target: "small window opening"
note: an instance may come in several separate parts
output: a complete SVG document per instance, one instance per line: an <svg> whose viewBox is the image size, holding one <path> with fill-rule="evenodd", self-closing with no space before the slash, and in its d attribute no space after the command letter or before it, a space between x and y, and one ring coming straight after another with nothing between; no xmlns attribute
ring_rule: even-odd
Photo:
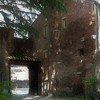
<svg viewBox="0 0 100 100"><path fill-rule="evenodd" d="M62 28L65 29L67 25L66 26L67 22L66 24L66 18L63 18L62 21Z"/></svg>
<svg viewBox="0 0 100 100"><path fill-rule="evenodd" d="M79 50L79 54L80 56L84 56L84 48L80 48Z"/></svg>

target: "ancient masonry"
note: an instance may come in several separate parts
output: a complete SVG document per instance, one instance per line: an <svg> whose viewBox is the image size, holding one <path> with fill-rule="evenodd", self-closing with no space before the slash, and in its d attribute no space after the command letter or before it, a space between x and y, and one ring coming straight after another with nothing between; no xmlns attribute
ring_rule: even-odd
<svg viewBox="0 0 100 100"><path fill-rule="evenodd" d="M45 83L47 88L42 91L44 92L49 91L55 91L57 92L69 89L76 92L83 92L82 88L84 88L82 81L83 77L89 74L91 74L91 70L90 70L94 62L94 58L93 57L95 49L95 40L93 37L94 34L95 36L97 32L96 27L96 11L94 3L89 0L84 0L84 2L81 1L83 0L65 0L64 3L67 7L68 8L68 12L66 13L60 13L53 11L52 12L49 8L49 18L47 19L45 19L41 14L33 24L33 28L34 27L41 33L42 33L38 40L36 40L34 39L36 43L36 52L33 54L39 58L43 57L44 56L42 69L43 75L42 81L44 82L43 85L45 85Z"/></svg>
<svg viewBox="0 0 100 100"><path fill-rule="evenodd" d="M33 34L29 34L29 39L25 40L26 39L18 39L13 37L13 30L11 29L7 29L1 28L0 31L0 45L1 43L0 52L0 62L1 68L5 66L5 73L1 73L0 77L3 78L4 75L9 76L9 62L11 63L15 61L16 59L15 64L18 61L23 62L20 64L28 64L30 73L30 84L36 84L33 86L30 85L30 90L35 89L37 93L41 94L56 93L64 91L68 92L69 91L76 93L83 93L84 91L84 87L82 81L83 77L84 77L91 74L92 65L94 64L94 55L96 46L95 45L95 38L92 36L96 35L97 31L96 20L97 22L96 9L94 3L89 0L64 0L64 4L66 5L68 9L67 14L66 12L60 13L53 11L49 9L49 17L48 19L44 18L42 14L37 18L33 24L33 27L37 29L41 34L36 38ZM34 75L32 73L34 72L36 76L34 77L38 79L32 79ZM6 35L5 36L6 30L9 30ZM22 55L20 56L22 57L18 57L18 54ZM40 66L37 70L36 66ZM34 83L35 80L38 83ZM37 86L37 89L33 87ZM24 63L23 60L26 62L28 63ZM3 57L3 61L2 63L2 59ZM29 63L32 62L34 63Z"/></svg>

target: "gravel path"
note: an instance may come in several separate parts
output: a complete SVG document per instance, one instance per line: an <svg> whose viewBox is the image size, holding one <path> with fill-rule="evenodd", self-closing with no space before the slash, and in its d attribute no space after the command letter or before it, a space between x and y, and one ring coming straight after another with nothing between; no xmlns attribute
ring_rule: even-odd
<svg viewBox="0 0 100 100"><path fill-rule="evenodd" d="M68 98L64 99L58 98L52 98L44 97L36 96L24 95L25 96L19 95L21 96L17 96L11 100L82 100L84 99L72 98Z"/></svg>
<svg viewBox="0 0 100 100"><path fill-rule="evenodd" d="M27 98L23 100L66 100L66 99L57 99L55 98L55 99L52 98L46 98L46 97L37 97L37 98L33 98L33 99L30 98ZM67 100L68 100L68 99Z"/></svg>
<svg viewBox="0 0 100 100"><path fill-rule="evenodd" d="M77 99L73 98L68 99L70 98L63 99L57 98L44 97L38 96L28 95L28 93L27 89L17 89L19 88L16 89L12 91L14 96L13 96L11 100L82 100L80 99L79 99L75 98Z"/></svg>
<svg viewBox="0 0 100 100"><path fill-rule="evenodd" d="M45 97L37 96L25 95L13 95L15 96L11 99L14 100L68 100L70 99L65 99L53 98Z"/></svg>
<svg viewBox="0 0 100 100"><path fill-rule="evenodd" d="M12 93L13 93L13 97L12 97L12 100L16 100L17 99L17 100L65 100L65 99L52 99L52 98L48 98L48 97L32 96L32 95L28 95L28 90L29 90L28 88L16 88L12 90ZM66 100L67 100L67 99Z"/></svg>
<svg viewBox="0 0 100 100"><path fill-rule="evenodd" d="M11 99L13 100L68 100L70 99L65 99L53 98L44 97L32 96L16 96Z"/></svg>

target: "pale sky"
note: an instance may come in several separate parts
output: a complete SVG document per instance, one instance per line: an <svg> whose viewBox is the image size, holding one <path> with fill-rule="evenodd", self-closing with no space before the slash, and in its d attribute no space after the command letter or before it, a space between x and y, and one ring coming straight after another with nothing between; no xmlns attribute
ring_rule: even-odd
<svg viewBox="0 0 100 100"><path fill-rule="evenodd" d="M18 7L22 9L21 10L25 11L29 11L29 10L24 8L21 6ZM0 21L3 21L3 18L1 14L0 15ZM100 4L100 0L93 0L99 2ZM35 10L34 11L38 13L40 13ZM33 21L34 21L34 20L33 19Z"/></svg>
<svg viewBox="0 0 100 100"><path fill-rule="evenodd" d="M11 67L11 72L13 72L11 75L11 79L14 80L12 79L23 80L29 80L29 74L27 66L23 66L17 65L18 66L13 65L11 65L16 67Z"/></svg>
<svg viewBox="0 0 100 100"><path fill-rule="evenodd" d="M94 0L96 1L100 3L100 0Z"/></svg>
<svg viewBox="0 0 100 100"><path fill-rule="evenodd" d="M22 7L24 6L18 5L17 7L22 11L30 12L30 10L26 8ZM0 21L4 21L2 14L0 14ZM40 14L40 12L38 12L38 11L34 9L34 12L38 14ZM11 19L14 19L13 16L10 16ZM4 11L8 13L6 10ZM2 10L3 9L0 10L1 12ZM35 20L34 18L33 21Z"/></svg>

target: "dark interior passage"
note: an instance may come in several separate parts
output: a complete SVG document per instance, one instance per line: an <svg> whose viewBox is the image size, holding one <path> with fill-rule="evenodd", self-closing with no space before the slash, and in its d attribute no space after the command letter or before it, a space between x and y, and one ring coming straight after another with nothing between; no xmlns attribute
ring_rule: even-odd
<svg viewBox="0 0 100 100"><path fill-rule="evenodd" d="M36 63L35 61L35 63L30 65L29 68L29 85L30 89L29 90L29 94L36 94L34 95L39 94L40 94L39 91L40 91L40 87L39 87L41 83L40 82L41 78L40 73L40 63Z"/></svg>

